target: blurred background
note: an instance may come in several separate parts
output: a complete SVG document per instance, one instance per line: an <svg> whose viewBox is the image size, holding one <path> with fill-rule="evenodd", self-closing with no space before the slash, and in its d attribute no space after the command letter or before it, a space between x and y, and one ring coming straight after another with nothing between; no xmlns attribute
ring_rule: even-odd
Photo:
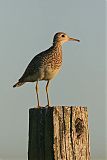
<svg viewBox="0 0 107 160"><path fill-rule="evenodd" d="M75 38L80 39L80 43L70 42L63 45L63 64L62 69L57 77L51 81L49 90L52 106L59 105L80 105L88 107L91 151L91 160L106 160L106 116L106 90L105 92L106 84L106 47L105 32L106 26L105 21L106 1L102 1L92 0L88 1L84 0L80 1L74 0L61 1L53 0L55 1L49 0L44 1L42 0L0 0L0 74L1 72L0 81L0 156L1 160L27 160L28 140L28 130L29 108L36 106L35 83L28 83L20 88L14 89L12 87L15 82L20 78L31 59L40 52L48 48L52 45L53 37L56 32L62 31ZM42 106L46 106L45 86L46 82L40 82L40 101Z"/></svg>

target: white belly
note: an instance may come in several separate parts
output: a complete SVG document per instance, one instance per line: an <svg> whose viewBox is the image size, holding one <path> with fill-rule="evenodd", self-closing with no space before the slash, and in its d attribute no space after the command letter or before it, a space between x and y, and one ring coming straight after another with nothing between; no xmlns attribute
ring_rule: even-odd
<svg viewBox="0 0 107 160"><path fill-rule="evenodd" d="M53 70L50 68L46 69L44 72L44 76L43 80L50 80L54 78L60 70L60 68L55 70Z"/></svg>

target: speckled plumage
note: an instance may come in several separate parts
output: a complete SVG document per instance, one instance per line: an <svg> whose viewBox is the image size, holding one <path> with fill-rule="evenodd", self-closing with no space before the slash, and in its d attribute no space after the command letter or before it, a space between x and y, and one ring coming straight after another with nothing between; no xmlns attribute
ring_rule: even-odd
<svg viewBox="0 0 107 160"><path fill-rule="evenodd" d="M80 41L74 38L70 38L69 36L62 32L57 32L59 33L56 33L53 39L53 45L48 49L40 53L33 58L29 64L21 78L19 80L13 87L18 87L22 85L27 82L33 82L37 81L37 82L41 80L46 80L48 81L55 77L56 75L59 71L61 67L62 63L62 45L63 43L71 40L76 41Z"/></svg>
<svg viewBox="0 0 107 160"><path fill-rule="evenodd" d="M49 80L53 78L54 77L54 72L60 68L62 63L62 48L60 45L59 48L55 46L53 46L51 47L47 50L42 52L34 57L31 62L30 62L23 75L19 80L19 82L33 82L39 80ZM52 74L53 76L51 76Z"/></svg>

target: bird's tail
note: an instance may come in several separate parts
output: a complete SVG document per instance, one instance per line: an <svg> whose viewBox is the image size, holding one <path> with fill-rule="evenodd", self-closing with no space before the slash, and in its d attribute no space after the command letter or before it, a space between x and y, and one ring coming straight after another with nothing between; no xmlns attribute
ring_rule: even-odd
<svg viewBox="0 0 107 160"><path fill-rule="evenodd" d="M17 82L14 86L13 84L13 88L22 86L25 82Z"/></svg>

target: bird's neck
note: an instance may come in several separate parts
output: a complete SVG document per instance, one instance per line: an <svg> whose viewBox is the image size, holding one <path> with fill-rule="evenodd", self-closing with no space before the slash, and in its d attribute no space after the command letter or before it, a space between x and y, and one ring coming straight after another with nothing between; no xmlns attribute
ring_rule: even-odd
<svg viewBox="0 0 107 160"><path fill-rule="evenodd" d="M53 47L57 52L57 53L61 54L60 53L62 54L62 44L58 42L55 43L54 41L53 46Z"/></svg>

